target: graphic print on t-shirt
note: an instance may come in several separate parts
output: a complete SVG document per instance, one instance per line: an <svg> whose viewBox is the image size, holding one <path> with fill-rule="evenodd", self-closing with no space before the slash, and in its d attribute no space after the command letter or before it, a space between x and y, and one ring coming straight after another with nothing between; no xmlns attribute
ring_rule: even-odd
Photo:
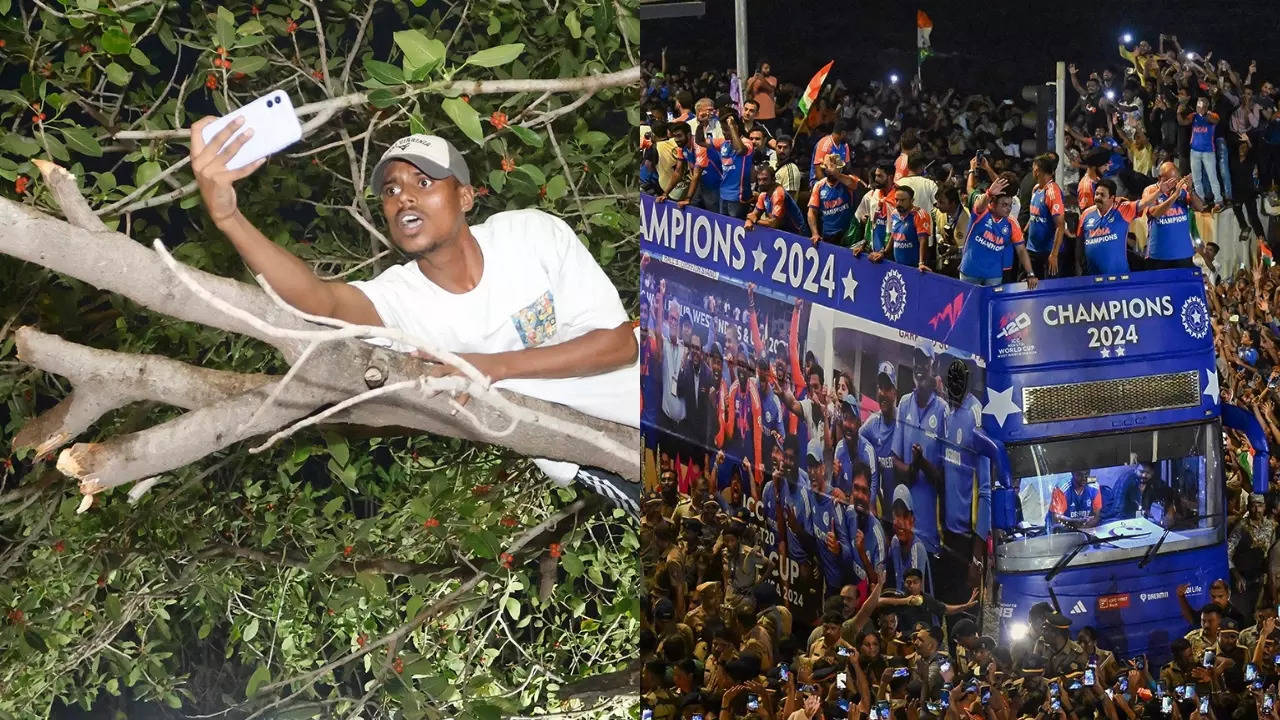
<svg viewBox="0 0 1280 720"><path fill-rule="evenodd" d="M551 292L547 291L530 304L513 315L511 319L525 348L536 347L546 342L556 334L557 326L554 302Z"/></svg>

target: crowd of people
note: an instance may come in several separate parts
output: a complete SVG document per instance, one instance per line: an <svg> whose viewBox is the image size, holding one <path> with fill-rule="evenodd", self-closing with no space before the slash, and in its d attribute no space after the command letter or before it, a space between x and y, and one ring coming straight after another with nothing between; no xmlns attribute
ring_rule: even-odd
<svg viewBox="0 0 1280 720"><path fill-rule="evenodd" d="M845 719L856 720L1278 720L1280 555L1280 493L1254 494L1249 441L1229 431L1226 469L1229 573L1198 594L1183 586L1176 593L1190 631L1148 654L1119 657L1096 632L1045 603L1032 608L1025 637L999 641L981 606L989 565L990 507L979 507L977 460L960 442L928 444L910 432L934 419L947 439L980 422L964 357L935 356L927 344L910 348L899 362L873 362L869 372L824 370L800 337L804 303L787 306L746 288L745 296L699 293L694 281L649 271L641 298L641 364L650 492L643 506L642 720ZM858 92L830 82L807 116L797 114L798 86L779 82L762 62L739 104L729 98L729 76L646 63L641 181L654 196L835 243L872 257L985 284L1055 276L1198 265L1209 284L1223 398L1253 409L1273 443L1280 443L1280 416L1271 392L1280 384L1280 272L1259 261L1250 271L1226 272L1215 266L1218 242L1199 243L1194 215L1234 210L1251 237L1264 234L1256 203L1275 184L1280 133L1274 87L1178 48L1176 38L1161 38L1159 50L1144 43L1120 49L1126 70L1107 69L1074 78L1067 157L1023 152L1031 139L1019 104L885 83ZM1066 523L1097 522L1103 500L1088 495L1078 515L1070 486L1047 502L1045 514ZM912 497L917 486L948 494L938 503ZM968 486L948 475L954 465L967 470ZM1069 182L1052 180L1064 161ZM921 515L932 505L945 516Z"/></svg>
<svg viewBox="0 0 1280 720"><path fill-rule="evenodd" d="M1184 52L1174 37L1161 37L1155 49L1147 41L1119 49L1124 71L1108 67L1085 75L1071 64L1065 159L1052 152L1035 153L1034 107L1019 101L923 91L917 82L878 82L858 91L830 78L807 113L799 113L800 88L773 76L769 62L760 62L738 102L731 93L738 80L732 73L695 72L646 61L641 134L641 185L659 199L697 207L848 247L869 256L988 284L1063 276L1198 265L1211 273L1218 246L1201 241L1201 225L1230 207L1241 229L1239 241L1267 246L1268 229L1280 206L1272 194L1280 171L1280 119L1275 85L1257 81L1255 64L1241 76L1226 60ZM1064 183L1054 180L1062 164Z"/></svg>

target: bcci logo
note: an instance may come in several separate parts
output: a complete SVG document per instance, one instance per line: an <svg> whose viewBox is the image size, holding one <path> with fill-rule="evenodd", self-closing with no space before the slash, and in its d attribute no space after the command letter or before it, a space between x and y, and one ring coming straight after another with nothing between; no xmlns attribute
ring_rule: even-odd
<svg viewBox="0 0 1280 720"><path fill-rule="evenodd" d="M1209 329L1208 311L1203 301L1197 297L1190 297L1183 304L1181 310L1181 321L1185 332L1194 339L1204 339Z"/></svg>
<svg viewBox="0 0 1280 720"><path fill-rule="evenodd" d="M896 270L889 270L883 278L880 293L881 308L887 319L891 321L897 321L904 313L906 306L907 289L902 275Z"/></svg>

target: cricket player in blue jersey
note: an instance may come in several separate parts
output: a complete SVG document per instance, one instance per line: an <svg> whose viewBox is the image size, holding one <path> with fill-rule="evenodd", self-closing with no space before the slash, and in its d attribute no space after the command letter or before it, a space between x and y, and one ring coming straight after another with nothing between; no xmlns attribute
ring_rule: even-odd
<svg viewBox="0 0 1280 720"><path fill-rule="evenodd" d="M941 438L946 412L946 402L936 394L936 379L933 369L933 352L931 341L919 342L913 353L914 392L900 400L894 442L895 468L904 475L904 483L910 490L915 520L915 531L930 553L936 554L941 550L938 516L938 489L943 483L943 445Z"/></svg>
<svg viewBox="0 0 1280 720"><path fill-rule="evenodd" d="M891 361L883 361L878 367L876 379L877 387L877 401L881 410L870 416L858 432L872 447L875 459L873 479L878 487L872 496L870 511L877 517L887 516L893 490L897 484L893 450L897 424L897 412L898 396L896 384L896 368Z"/></svg>
<svg viewBox="0 0 1280 720"><path fill-rule="evenodd" d="M847 569L848 562L842 562L842 558L854 558L853 545L840 545L839 540L838 524L843 518L842 505L831 495L826 479L826 467L823 456L824 449L819 439L811 442L806 454L808 463L810 484L807 489L809 517L803 528L808 536L805 540L816 545L819 566L825 585L824 597L836 596L852 575ZM837 547L832 549L827 541L832 534L837 537Z"/></svg>
<svg viewBox="0 0 1280 720"><path fill-rule="evenodd" d="M939 597L945 601L962 602L968 595L967 589L978 587L985 559L986 541L990 532L990 513L991 481L989 460L975 452L975 433L981 429L982 404L970 391L972 373L968 361L954 357L946 366L943 386L947 394L948 410L944 424L944 477L945 481L943 542L945 560L939 567Z"/></svg>
<svg viewBox="0 0 1280 720"><path fill-rule="evenodd" d="M878 577L883 575L887 545L884 528L871 511L872 494L870 488L871 466L860 460L855 460L851 468L852 489L848 503L842 504L843 516L837 530L838 547L843 548L853 547L854 554L843 558L846 564L852 563L855 578L859 583L870 578L867 569L874 570Z"/></svg>
<svg viewBox="0 0 1280 720"><path fill-rule="evenodd" d="M916 525L912 502L913 497L906 485L900 485L895 490L891 510L894 534L890 542L887 554L886 566L890 579L890 584L899 591L903 590L906 572L911 569L918 569L923 575L924 592L933 594L932 577L930 555L915 530Z"/></svg>
<svg viewBox="0 0 1280 720"><path fill-rule="evenodd" d="M840 425L836 429L839 434L839 439L836 443L833 452L832 492L847 498L851 495L853 466L857 460L875 466L875 452L870 443L859 434L860 423L856 400L851 394L839 401ZM876 480L877 475L871 477L871 491L873 495L879 490Z"/></svg>

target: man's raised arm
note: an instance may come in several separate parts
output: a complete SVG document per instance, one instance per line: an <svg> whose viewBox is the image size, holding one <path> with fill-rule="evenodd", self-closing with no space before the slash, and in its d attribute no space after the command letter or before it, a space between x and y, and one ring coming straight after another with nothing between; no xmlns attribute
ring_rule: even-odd
<svg viewBox="0 0 1280 720"><path fill-rule="evenodd" d="M260 160L237 170L227 169L227 163L253 133L248 129L219 152L224 143L242 125L242 120L234 121L205 144L201 130L216 118L205 116L191 127L191 162L203 201L214 223L228 238L252 271L263 276L268 284L289 304L306 313L334 318L357 324L381 326L383 322L369 299L359 290L345 283L321 281L306 263L270 240L239 211L233 183L253 173L266 161Z"/></svg>

